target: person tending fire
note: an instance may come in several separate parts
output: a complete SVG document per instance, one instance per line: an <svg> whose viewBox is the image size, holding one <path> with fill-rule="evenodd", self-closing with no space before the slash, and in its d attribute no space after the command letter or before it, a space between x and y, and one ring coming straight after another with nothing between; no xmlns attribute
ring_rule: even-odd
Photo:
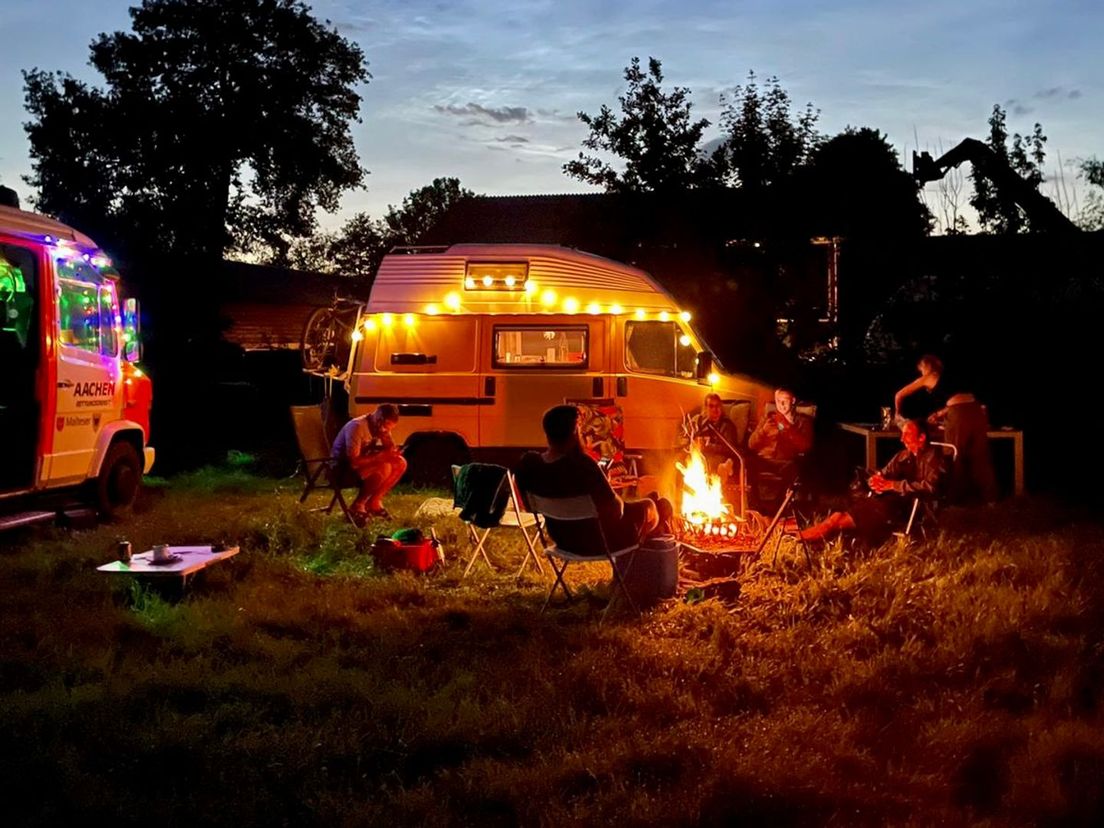
<svg viewBox="0 0 1104 828"><path fill-rule="evenodd" d="M383 505L383 498L396 484L407 468L407 464L391 437L391 432L400 419L397 405L387 403L379 406L372 413L351 419L343 428L334 442L331 456L336 462L338 479L355 477L360 489L358 496L351 505L350 513L359 527L368 517L390 517Z"/></svg>
<svg viewBox="0 0 1104 828"><path fill-rule="evenodd" d="M730 460L737 460L734 449L739 443L738 431L732 420L725 414L722 399L718 393L708 393L704 399L703 412L692 419L690 423L690 436L692 443L698 446L706 463L708 472L712 474L718 474L720 465Z"/></svg>

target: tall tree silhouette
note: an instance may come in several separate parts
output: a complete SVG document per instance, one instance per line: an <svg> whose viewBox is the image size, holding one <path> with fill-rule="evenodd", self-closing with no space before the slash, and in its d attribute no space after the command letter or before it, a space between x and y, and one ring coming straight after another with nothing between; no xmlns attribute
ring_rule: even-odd
<svg viewBox="0 0 1104 828"><path fill-rule="evenodd" d="M726 134L725 139L713 157L723 181L732 185L750 189L758 189L781 182L809 160L822 139L815 128L820 113L808 102L803 112L795 116L791 110L791 99L776 77L769 77L761 91L756 76L752 70L745 84L736 86L730 96L722 96L721 124Z"/></svg>
<svg viewBox="0 0 1104 828"><path fill-rule="evenodd" d="M565 164L563 170L568 176L615 191L657 191L683 189L707 183L715 178L710 165L700 154L699 145L703 130L710 125L707 119L691 120L690 89L677 86L667 93L662 90L663 75L660 60L649 58L647 71L642 70L639 57L634 57L624 71L627 91L618 98L622 114L620 118L604 104L596 117L579 111L577 118L589 127L590 133L583 143L586 149L618 158L624 163L624 169L620 172L603 156L580 153L577 159Z"/></svg>
<svg viewBox="0 0 1104 828"><path fill-rule="evenodd" d="M1005 111L998 105L994 105L989 121L990 133L987 142L995 154L1034 187L1038 188L1043 180L1042 165L1045 159L1045 144L1047 140L1039 123L1035 124L1032 134L1025 137L1016 132L1012 137L1011 148L1008 144L1007 117ZM994 185L988 178L974 170L971 175L974 193L969 202L977 211L980 224L987 230L997 233L1017 233L1030 229L1028 219L1016 202Z"/></svg>
<svg viewBox="0 0 1104 828"><path fill-rule="evenodd" d="M259 240L278 248L313 231L315 208L336 209L340 193L362 183L365 173L358 163L349 128L357 116L360 99L356 87L370 78L362 52L296 0L145 0L130 11L133 31L102 34L91 44L91 65L104 76L104 88L93 87L66 75L36 69L23 73L33 171L26 180L37 190L37 207L104 236L108 243L129 256L158 251L217 258L233 248L249 248Z"/></svg>

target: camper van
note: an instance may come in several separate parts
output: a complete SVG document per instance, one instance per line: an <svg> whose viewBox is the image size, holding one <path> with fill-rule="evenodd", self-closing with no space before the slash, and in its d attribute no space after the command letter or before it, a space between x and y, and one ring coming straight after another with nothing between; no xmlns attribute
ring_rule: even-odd
<svg viewBox="0 0 1104 828"><path fill-rule="evenodd" d="M662 477L678 453L683 415L700 411L705 393L714 390L727 402L743 403L743 426L761 410L772 389L747 377L724 373L694 329L692 310L682 307L643 270L577 250L555 246L499 244L461 244L443 248L399 248L383 258L367 303L357 308L344 375L352 415L360 415L385 402L398 403L402 416L394 436L403 442L411 468L443 468L470 458L513 463L523 449L544 446L541 415L551 405L574 402L621 407L625 448L642 457L643 470Z"/></svg>
<svg viewBox="0 0 1104 828"><path fill-rule="evenodd" d="M6 204L0 204L0 364L5 380L0 385L0 431L4 445L0 474L0 526L22 525L55 516L50 509L27 510L27 496L65 489L78 489L106 515L115 515L132 505L142 475L153 463L154 451L149 442L150 381L134 363L139 357L137 306L133 300L120 301L120 282L108 259L89 237L55 220L20 210L11 190L6 190Z"/></svg>

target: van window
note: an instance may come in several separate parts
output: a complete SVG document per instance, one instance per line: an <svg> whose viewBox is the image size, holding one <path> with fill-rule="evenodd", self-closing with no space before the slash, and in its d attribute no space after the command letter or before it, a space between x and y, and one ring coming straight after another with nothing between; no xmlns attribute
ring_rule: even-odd
<svg viewBox="0 0 1104 828"><path fill-rule="evenodd" d="M688 378L693 378L695 374L697 353L692 344L682 344L691 341L674 321L626 321L626 365L630 371Z"/></svg>
<svg viewBox="0 0 1104 828"><path fill-rule="evenodd" d="M534 326L494 326L494 354L493 365L497 368L525 368L542 367L565 368L585 368L588 363L588 327L584 325L540 325Z"/></svg>
<svg viewBox="0 0 1104 828"><path fill-rule="evenodd" d="M101 273L86 262L75 260L57 259L58 339L61 344L89 352L114 357L118 356L118 335L119 309L114 285Z"/></svg>

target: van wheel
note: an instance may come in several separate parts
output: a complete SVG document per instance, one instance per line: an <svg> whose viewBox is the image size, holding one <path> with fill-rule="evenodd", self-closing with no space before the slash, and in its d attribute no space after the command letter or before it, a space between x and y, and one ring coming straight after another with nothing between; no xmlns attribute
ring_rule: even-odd
<svg viewBox="0 0 1104 828"><path fill-rule="evenodd" d="M133 505L136 498L141 480L143 468L142 461L133 445L126 441L112 444L104 458L95 488L96 502L100 512L106 519L125 515Z"/></svg>
<svg viewBox="0 0 1104 828"><path fill-rule="evenodd" d="M470 453L467 447L458 440L445 437L426 437L411 446L403 453L409 465L404 481L417 486L447 487L451 489L452 484L451 465L462 465L470 462Z"/></svg>

